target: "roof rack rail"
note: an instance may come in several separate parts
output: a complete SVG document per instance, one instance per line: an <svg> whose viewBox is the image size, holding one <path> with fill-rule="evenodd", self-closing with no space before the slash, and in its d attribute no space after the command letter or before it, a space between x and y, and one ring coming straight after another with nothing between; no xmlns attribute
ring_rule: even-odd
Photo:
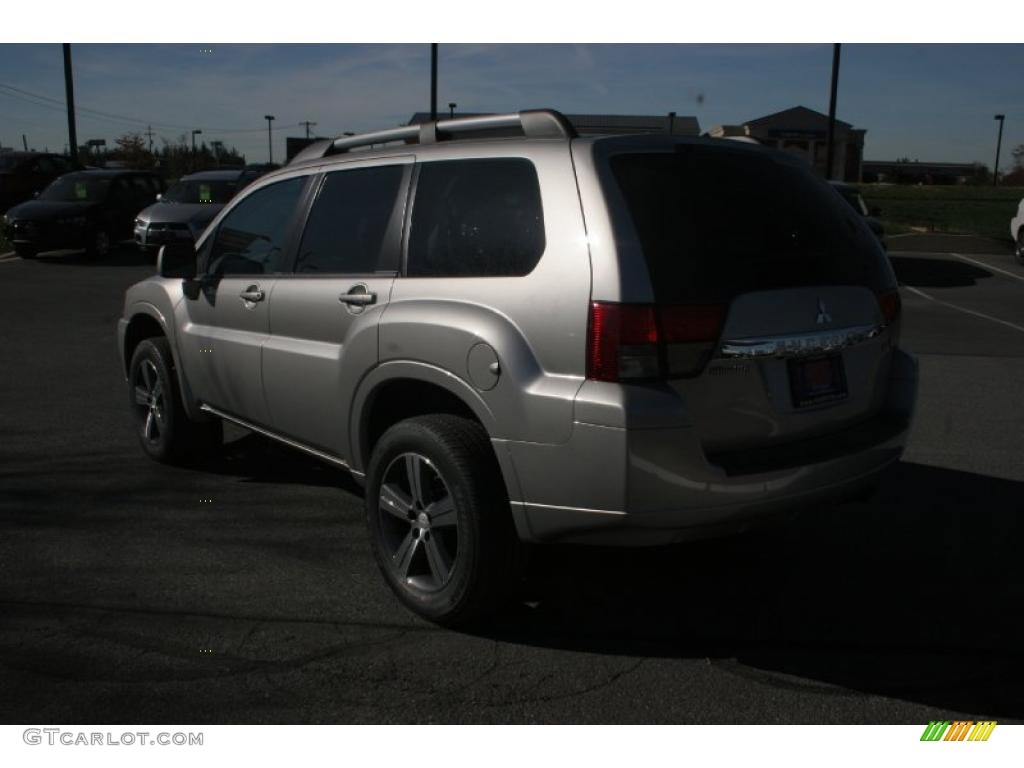
<svg viewBox="0 0 1024 768"><path fill-rule="evenodd" d="M316 142L306 147L293 158L290 164L347 152L353 149L398 141L423 144L465 138L467 134L482 133L485 137L514 136L523 136L527 138L575 138L578 134L566 117L556 110L542 109L510 113L440 120L351 136L345 136Z"/></svg>

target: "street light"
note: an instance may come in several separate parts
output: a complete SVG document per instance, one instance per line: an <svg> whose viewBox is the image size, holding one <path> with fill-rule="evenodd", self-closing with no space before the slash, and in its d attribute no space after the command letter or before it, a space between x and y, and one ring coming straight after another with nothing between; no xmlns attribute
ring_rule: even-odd
<svg viewBox="0 0 1024 768"><path fill-rule="evenodd" d="M999 122L999 127L993 177L993 186L998 186L999 164L999 159L1001 147L1001 141L1005 116L1004 114L996 114L993 118Z"/></svg>
<svg viewBox="0 0 1024 768"><path fill-rule="evenodd" d="M276 119L274 115L265 115L265 119L267 120L268 124L268 161L271 165L273 163L272 156L272 129L271 127L272 121Z"/></svg>
<svg viewBox="0 0 1024 768"><path fill-rule="evenodd" d="M453 102L451 102L447 105L449 106L450 114L450 118L454 118L454 111L457 106L457 104Z"/></svg>

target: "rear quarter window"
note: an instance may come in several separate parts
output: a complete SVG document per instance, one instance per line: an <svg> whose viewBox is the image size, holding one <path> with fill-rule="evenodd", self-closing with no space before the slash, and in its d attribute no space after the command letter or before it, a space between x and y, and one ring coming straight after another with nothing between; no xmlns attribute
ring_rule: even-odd
<svg viewBox="0 0 1024 768"><path fill-rule="evenodd" d="M521 158L494 158L428 162L420 166L409 236L407 275L421 277L493 277L526 275L534 269L545 248L544 220L537 174L532 162Z"/></svg>
<svg viewBox="0 0 1024 768"><path fill-rule="evenodd" d="M633 228L645 257L656 299L660 302L727 301L738 294L758 290L814 285L865 285L879 292L896 284L884 255L861 217L808 168L775 153L720 147L683 145L675 152L618 154L610 159L611 174L625 201Z"/></svg>

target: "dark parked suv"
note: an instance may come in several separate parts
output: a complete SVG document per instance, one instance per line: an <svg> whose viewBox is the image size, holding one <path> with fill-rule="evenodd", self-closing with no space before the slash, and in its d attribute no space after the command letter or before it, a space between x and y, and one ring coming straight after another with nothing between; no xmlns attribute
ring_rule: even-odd
<svg viewBox="0 0 1024 768"><path fill-rule="evenodd" d="M116 170L86 170L63 175L51 184L35 199L13 207L3 217L4 233L21 257L30 258L42 251L83 247L90 255L104 256L115 242L131 238L136 214L153 201L163 190L163 181L152 172Z"/></svg>
<svg viewBox="0 0 1024 768"><path fill-rule="evenodd" d="M0 155L0 215L16 204L30 199L50 184L54 179L75 169L75 167L69 159L57 154L25 152L5 152Z"/></svg>

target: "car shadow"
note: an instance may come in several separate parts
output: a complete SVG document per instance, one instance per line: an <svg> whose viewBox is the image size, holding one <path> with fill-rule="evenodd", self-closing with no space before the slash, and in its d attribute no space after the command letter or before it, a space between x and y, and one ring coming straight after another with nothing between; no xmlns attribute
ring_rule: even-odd
<svg viewBox="0 0 1024 768"><path fill-rule="evenodd" d="M947 259L911 256L890 256L890 261L900 283L920 287L968 287L976 285L979 279L993 277L992 272L953 258Z"/></svg>
<svg viewBox="0 0 1024 768"><path fill-rule="evenodd" d="M72 266L109 266L116 267L153 266L155 271L156 259L156 254L147 252L128 244L117 244L106 256L100 257L90 256L83 250L65 250L49 252L43 252L37 255L34 260L44 264L56 264Z"/></svg>
<svg viewBox="0 0 1024 768"><path fill-rule="evenodd" d="M299 484L326 487L333 487L361 496L363 491L348 471L331 465L258 434L227 425L224 446L214 461L204 460L199 467L204 471L234 477L245 483Z"/></svg>
<svg viewBox="0 0 1024 768"><path fill-rule="evenodd" d="M790 525L739 537L654 549L563 547L540 549L527 602L500 617L481 634L500 640L541 647L633 656L703 659L730 673L759 680L771 686L811 690L847 689L915 701L951 711L1006 718L1024 718L1024 628L1019 609L1024 589L1019 547L1024 534L1024 483L910 463L900 463L886 476L873 499L808 510Z"/></svg>

